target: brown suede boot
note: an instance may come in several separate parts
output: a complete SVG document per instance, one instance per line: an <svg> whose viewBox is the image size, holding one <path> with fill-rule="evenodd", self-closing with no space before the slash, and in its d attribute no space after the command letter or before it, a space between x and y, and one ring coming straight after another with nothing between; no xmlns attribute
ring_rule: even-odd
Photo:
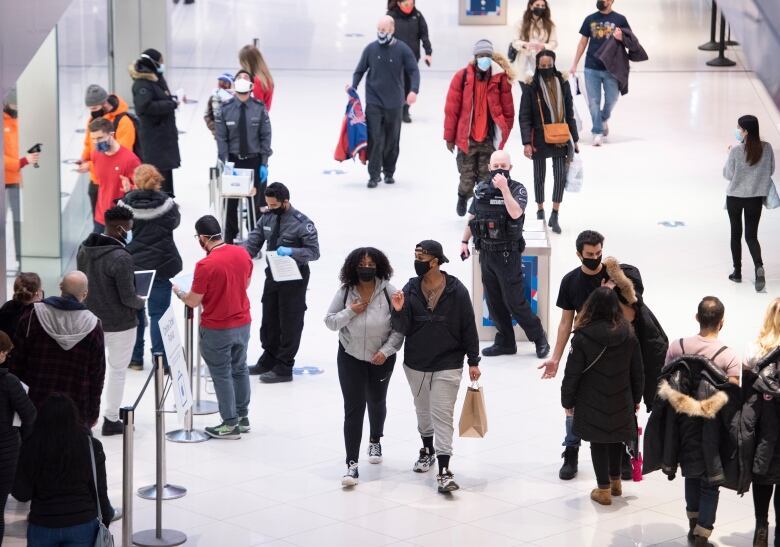
<svg viewBox="0 0 780 547"><path fill-rule="evenodd" d="M610 488L596 488L591 491L590 498L598 503L602 505L612 505L612 497L611 493Z"/></svg>
<svg viewBox="0 0 780 547"><path fill-rule="evenodd" d="M612 496L622 496L622 482L620 478L616 479L610 479L610 488Z"/></svg>

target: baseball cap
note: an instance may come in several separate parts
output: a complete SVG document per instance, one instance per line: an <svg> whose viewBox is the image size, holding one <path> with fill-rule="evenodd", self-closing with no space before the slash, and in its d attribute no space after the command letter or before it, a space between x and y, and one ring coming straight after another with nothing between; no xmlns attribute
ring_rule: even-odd
<svg viewBox="0 0 780 547"><path fill-rule="evenodd" d="M434 240L424 240L416 245L416 249L420 250L426 254L433 256L438 259L440 264L448 263L449 261L443 253L443 249L441 244Z"/></svg>
<svg viewBox="0 0 780 547"><path fill-rule="evenodd" d="M233 75L227 72L220 74L217 79L223 81L225 81L231 83L235 80L234 79Z"/></svg>

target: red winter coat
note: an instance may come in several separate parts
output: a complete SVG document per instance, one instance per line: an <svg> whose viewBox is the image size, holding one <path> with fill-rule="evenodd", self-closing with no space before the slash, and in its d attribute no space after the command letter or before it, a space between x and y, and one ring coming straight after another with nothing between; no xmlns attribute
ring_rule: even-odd
<svg viewBox="0 0 780 547"><path fill-rule="evenodd" d="M473 61L453 76L446 99L444 129L444 141L454 142L461 151L467 153L472 120L475 72L477 70ZM494 145L496 149L503 149L514 123L514 108L511 83L514 77L508 62L501 54L494 53L487 95L488 110L493 124Z"/></svg>

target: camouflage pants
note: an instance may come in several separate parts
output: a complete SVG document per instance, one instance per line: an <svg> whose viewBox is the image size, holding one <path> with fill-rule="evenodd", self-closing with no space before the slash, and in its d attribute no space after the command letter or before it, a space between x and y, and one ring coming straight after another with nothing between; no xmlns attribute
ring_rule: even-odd
<svg viewBox="0 0 780 547"><path fill-rule="evenodd" d="M495 151L491 138L487 138L482 142L475 142L469 138L469 149L467 154L459 149L456 157L457 167L460 174L460 181L458 189L459 196L471 196L477 182L487 179L489 174L489 163L491 154Z"/></svg>

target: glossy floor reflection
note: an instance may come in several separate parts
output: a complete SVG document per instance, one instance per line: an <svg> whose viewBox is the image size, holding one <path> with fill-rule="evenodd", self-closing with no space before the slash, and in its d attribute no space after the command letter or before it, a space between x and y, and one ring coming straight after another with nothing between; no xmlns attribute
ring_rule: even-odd
<svg viewBox="0 0 780 547"><path fill-rule="evenodd" d="M177 198L184 216L176 238L188 269L203 255L192 238L194 220L208 212L208 171L216 150L202 119L202 109L219 73L234 67L237 48L258 35L278 82L271 115L274 137L269 178L289 184L294 205L315 220L324 254L313 266L299 364L323 367L323 375L298 378L292 384L265 386L253 379L252 432L238 442L214 441L193 445L167 444L168 481L188 487L187 497L164 504L164 526L187 532L189 545L408 546L620 546L685 545L686 522L681 479L670 483L658 473L624 486L624 496L609 507L597 506L587 498L594 481L587 448L583 448L579 476L569 483L557 480L563 432L559 379L542 383L531 345L521 344L518 357L484 360L483 369L490 430L485 439L456 439L452 468L463 489L448 498L435 493L433 472L423 476L410 472L419 447L411 396L403 374L395 373L390 390L383 465L361 464L359 486L348 492L339 487L343 471L342 404L335 364L337 337L323 326L322 317L338 285L337 272L348 250L367 243L386 250L397 272L393 282L400 286L412 275L413 246L422 239L439 238L451 258L457 258L463 221L454 214L458 172L441 139L444 97L453 70L466 62L474 39L489 35L502 50L509 35L507 28L457 28L454 9L441 2L420 2L433 32L435 70L424 70L419 103L412 108L413 123L403 127L396 186L367 191L365 167L348 162L336 164L332 159L345 102L343 90L363 45L370 39L382 2L199 0L195 5L174 7L170 87L183 89L200 103L182 106L178 115L183 167L175 172ZM772 239L780 230L780 214L765 211L759 235L764 247L768 290L756 295L749 273L741 286L729 283L730 260L721 171L737 116L749 112L760 116L764 138L780 147L779 116L749 72L708 70L694 45L706 39L706 3L644 0L622 6L653 60L632 74L631 93L618 102L607 146L590 148L587 121L582 144L586 176L584 193L565 196L561 216L563 235L551 235L553 300L562 274L577 266L573 241L580 230L593 227L607 235L605 252L642 269L646 300L672 339L694 333L695 306L704 294L719 295L728 309L723 340L741 353L756 333L765 308L780 286L780 249ZM723 491L713 542L721 546L750 546L753 530L752 499ZM153 415L148 394L137 416L134 486L150 484L154 477ZM556 0L554 7L562 36L559 67L567 68L584 8L572 0ZM121 440L105 438L112 500L121 497ZM252 362L257 358L263 264L258 260L250 292L255 320L249 355ZM530 186L531 164L523 158L518 130L514 130L507 148L514 157L513 177ZM7 545L22 545L24 508L10 504ZM154 504L136 498L134 525L137 530L153 527ZM137 395L147 372L129 372L126 402ZM455 260L446 268L470 285L470 264ZM215 416L196 417L197 428L213 424ZM549 331L555 331L559 314L553 309ZM341 38L345 32L362 32L364 38ZM684 223L673 229L659 224L664 220ZM176 428L174 416L168 415L168 429Z"/></svg>

